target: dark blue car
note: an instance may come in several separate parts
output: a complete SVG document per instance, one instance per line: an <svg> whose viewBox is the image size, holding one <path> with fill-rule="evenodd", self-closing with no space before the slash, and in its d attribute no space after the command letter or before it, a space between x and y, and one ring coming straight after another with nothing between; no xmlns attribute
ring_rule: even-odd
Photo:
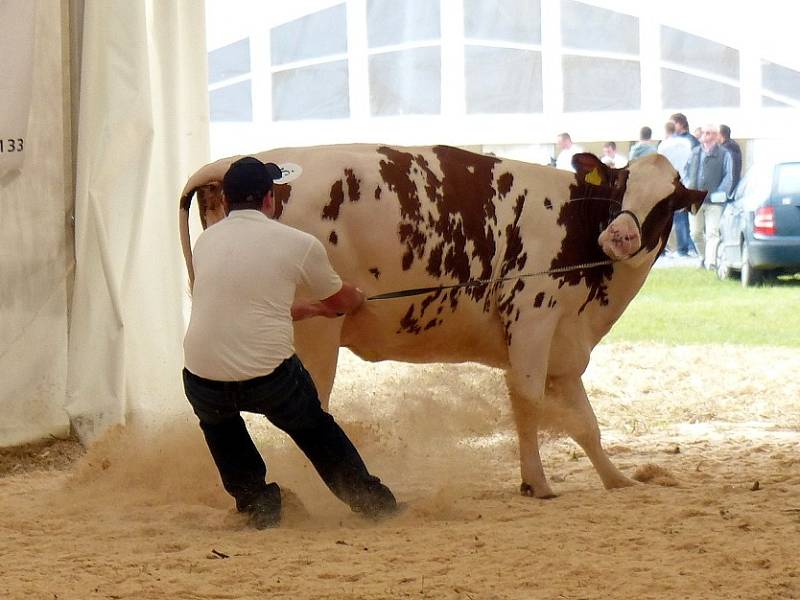
<svg viewBox="0 0 800 600"><path fill-rule="evenodd" d="M720 223L720 243L717 249L717 274L720 279L739 276L743 286L747 287L759 284L770 277L800 272L800 162L773 162L753 166L742 179L735 191L733 199L725 206Z"/></svg>

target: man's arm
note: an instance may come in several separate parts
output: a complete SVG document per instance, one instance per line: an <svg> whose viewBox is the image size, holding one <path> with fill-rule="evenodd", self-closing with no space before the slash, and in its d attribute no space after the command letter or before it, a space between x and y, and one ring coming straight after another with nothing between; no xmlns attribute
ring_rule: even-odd
<svg viewBox="0 0 800 600"><path fill-rule="evenodd" d="M360 289L347 282L343 282L342 287L337 293L327 298L323 299L320 303L328 309L340 314L353 314L361 307L365 300L365 295Z"/></svg>
<svg viewBox="0 0 800 600"><path fill-rule="evenodd" d="M296 321L318 316L333 318L356 312L366 300L360 289L344 281L342 287L336 294L320 301L297 300L291 307L292 320Z"/></svg>
<svg viewBox="0 0 800 600"><path fill-rule="evenodd" d="M723 177L719 185L715 191L723 192L727 195L729 195L731 191L733 176L732 158L729 152L725 149L721 148L723 155Z"/></svg>

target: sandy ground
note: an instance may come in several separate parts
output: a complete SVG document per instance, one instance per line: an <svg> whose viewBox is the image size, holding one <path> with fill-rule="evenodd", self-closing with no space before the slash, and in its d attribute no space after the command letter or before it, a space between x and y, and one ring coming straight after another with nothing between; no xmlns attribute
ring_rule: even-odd
<svg viewBox="0 0 800 600"><path fill-rule="evenodd" d="M83 454L75 442L61 442L0 453L0 599L83 599L416 598L475 600L515 598L715 598L800 599L800 351L776 348L604 345L597 349L585 379L610 454L623 471L651 481L623 490L605 492L587 459L571 441L549 436L541 452L558 498L546 502L520 496L517 450L501 373L477 366L367 364L345 355L331 408L357 443L372 471L380 475L410 507L402 516L378 524L363 521L332 498L297 451L262 420L249 421L274 478L300 498L287 507L283 527L262 532L247 528L221 487L193 419L158 427L114 431Z"/></svg>

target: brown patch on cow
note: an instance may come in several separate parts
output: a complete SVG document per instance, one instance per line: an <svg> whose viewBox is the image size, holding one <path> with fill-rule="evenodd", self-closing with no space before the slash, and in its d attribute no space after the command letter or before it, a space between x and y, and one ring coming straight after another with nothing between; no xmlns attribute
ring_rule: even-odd
<svg viewBox="0 0 800 600"><path fill-rule="evenodd" d="M513 181L514 179L512 173L506 172L501 175L498 179L498 193L500 198L504 198L510 191L513 185Z"/></svg>
<svg viewBox="0 0 800 600"><path fill-rule="evenodd" d="M592 168L597 169L604 184L596 185L585 181L585 177L579 172L576 176L576 183L570 186L570 200L561 206L557 223L565 228L565 234L560 251L550 264L551 270L576 266L583 263L600 262L608 259L597 242L598 234L606 228L621 205L627 182L628 170L611 170L597 160L598 167L592 162ZM590 302L595 301L604 306L608 304L607 285L613 274L613 264L578 269L557 273L551 273L551 277L559 282L559 288L565 285L576 286L583 283L589 289L586 299L579 309L581 313Z"/></svg>
<svg viewBox="0 0 800 600"><path fill-rule="evenodd" d="M499 159L445 146L437 146L432 149L438 159L442 175L440 180L424 156L404 152L384 146L377 150L388 159L380 161L381 177L391 191L397 194L402 219L398 229L400 241L407 246L401 262L404 269L410 268L415 259L423 259L427 240L434 236L439 242L430 250L425 270L435 278L449 276L462 283L472 279L473 260L477 260L479 269L474 278L487 279L491 277L493 259L496 250L494 227L496 220L493 170ZM486 294L487 285L469 287L466 293L478 301ZM425 205L429 202L436 207L438 215L423 209L419 186L424 186ZM451 297L451 303L457 302L457 294ZM468 254L468 244L472 244L472 253Z"/></svg>
<svg viewBox="0 0 800 600"><path fill-rule="evenodd" d="M555 297L551 296L548 302L548 308L553 308L557 306L557 299L556 301Z"/></svg>
<svg viewBox="0 0 800 600"><path fill-rule="evenodd" d="M340 209L344 201L344 197L343 180L340 179L334 182L330 191L330 202L323 208L322 215L322 219L333 220L337 220L339 215Z"/></svg>
<svg viewBox="0 0 800 600"><path fill-rule="evenodd" d="M549 198L545 198L544 201L544 207L548 210L552 210L553 208L553 203Z"/></svg>
<svg viewBox="0 0 800 600"><path fill-rule="evenodd" d="M664 199L658 202L648 214L641 224L642 251L650 251L658 247L660 253L666 245L672 227L674 210L681 207L680 196L685 189L681 183L678 175L673 182L674 192Z"/></svg>
<svg viewBox="0 0 800 600"><path fill-rule="evenodd" d="M428 330L436 326L441 323L435 318L431 320L423 327L424 330Z"/></svg>
<svg viewBox="0 0 800 600"><path fill-rule="evenodd" d="M527 260L527 254L524 250L524 244L520 232L519 224L527 194L523 194L518 196L513 210L514 214L514 221L506 226L506 238L505 251L500 272L501 277L505 277L509 273L513 271L518 271L523 269Z"/></svg>
<svg viewBox="0 0 800 600"><path fill-rule="evenodd" d="M377 281L380 277L381 273L379 269L376 267L374 267L369 269L369 271Z"/></svg>
<svg viewBox="0 0 800 600"><path fill-rule="evenodd" d="M282 184L273 186L273 200L275 208L274 215L274 219L280 219L285 205L289 202L291 194L292 186L288 184Z"/></svg>
<svg viewBox="0 0 800 600"><path fill-rule="evenodd" d="M335 231L331 231L330 235L329 236L329 242L333 245L337 245L338 241L338 237Z"/></svg>
<svg viewBox="0 0 800 600"><path fill-rule="evenodd" d="M382 191L380 187L381 186L377 186L375 190L374 196L375 200L380 200Z"/></svg>
<svg viewBox="0 0 800 600"><path fill-rule="evenodd" d="M439 289L424 299L423 300L420 307L420 319L423 318L429 306L435 301L441 297L443 290Z"/></svg>
<svg viewBox="0 0 800 600"><path fill-rule="evenodd" d="M539 292L535 297L533 306L535 307L533 308L540 308L542 305L544 301L545 296L544 292Z"/></svg>
<svg viewBox="0 0 800 600"><path fill-rule="evenodd" d="M353 169L345 169L345 174L347 183L348 191L348 200L352 203L357 202L360 198L360 181L356 178Z"/></svg>
<svg viewBox="0 0 800 600"><path fill-rule="evenodd" d="M525 282L521 279L517 279L513 286L509 289L501 290L498 299L498 304L497 309L500 314L509 318L515 307L514 302L515 296L525 288Z"/></svg>
<svg viewBox="0 0 800 600"><path fill-rule="evenodd" d="M223 192L221 182L215 181L205 185L201 186L196 189L198 205L202 228L205 229L211 224L218 222L226 216L225 205L223 199Z"/></svg>
<svg viewBox="0 0 800 600"><path fill-rule="evenodd" d="M412 303L400 321L400 328L396 331L399 333L406 332L416 334L420 333L422 330L418 323L418 319L414 318L415 307Z"/></svg>

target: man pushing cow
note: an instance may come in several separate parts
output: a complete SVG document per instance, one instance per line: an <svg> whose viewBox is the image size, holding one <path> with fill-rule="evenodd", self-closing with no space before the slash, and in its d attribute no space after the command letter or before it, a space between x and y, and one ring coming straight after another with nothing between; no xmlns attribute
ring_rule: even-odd
<svg viewBox="0 0 800 600"><path fill-rule="evenodd" d="M523 494L546 499L554 495L541 465L538 430L553 425L569 434L587 454L607 489L633 483L610 462L601 445L599 428L581 380L592 351L641 288L671 229L673 211L700 206L704 194L685 189L668 161L659 155L647 156L622 169L609 168L591 154L578 154L573 158L574 173L474 153L446 146L411 148L365 145L279 149L255 155L259 161L298 164L304 174L292 182L276 184L273 196L275 219L315 236L338 273L370 297L385 296L339 318L311 319L294 323L296 352L310 372L325 407L333 384L339 347L343 345L365 360L396 360L412 362L476 362L504 369L518 432ZM187 183L181 201L181 235L189 273L193 277L187 218L191 197L197 193L205 227L221 219L226 214L220 183L239 156L202 167ZM299 299L313 299L322 289L298 289ZM206 279L206 285L217 285L225 281Z"/></svg>

